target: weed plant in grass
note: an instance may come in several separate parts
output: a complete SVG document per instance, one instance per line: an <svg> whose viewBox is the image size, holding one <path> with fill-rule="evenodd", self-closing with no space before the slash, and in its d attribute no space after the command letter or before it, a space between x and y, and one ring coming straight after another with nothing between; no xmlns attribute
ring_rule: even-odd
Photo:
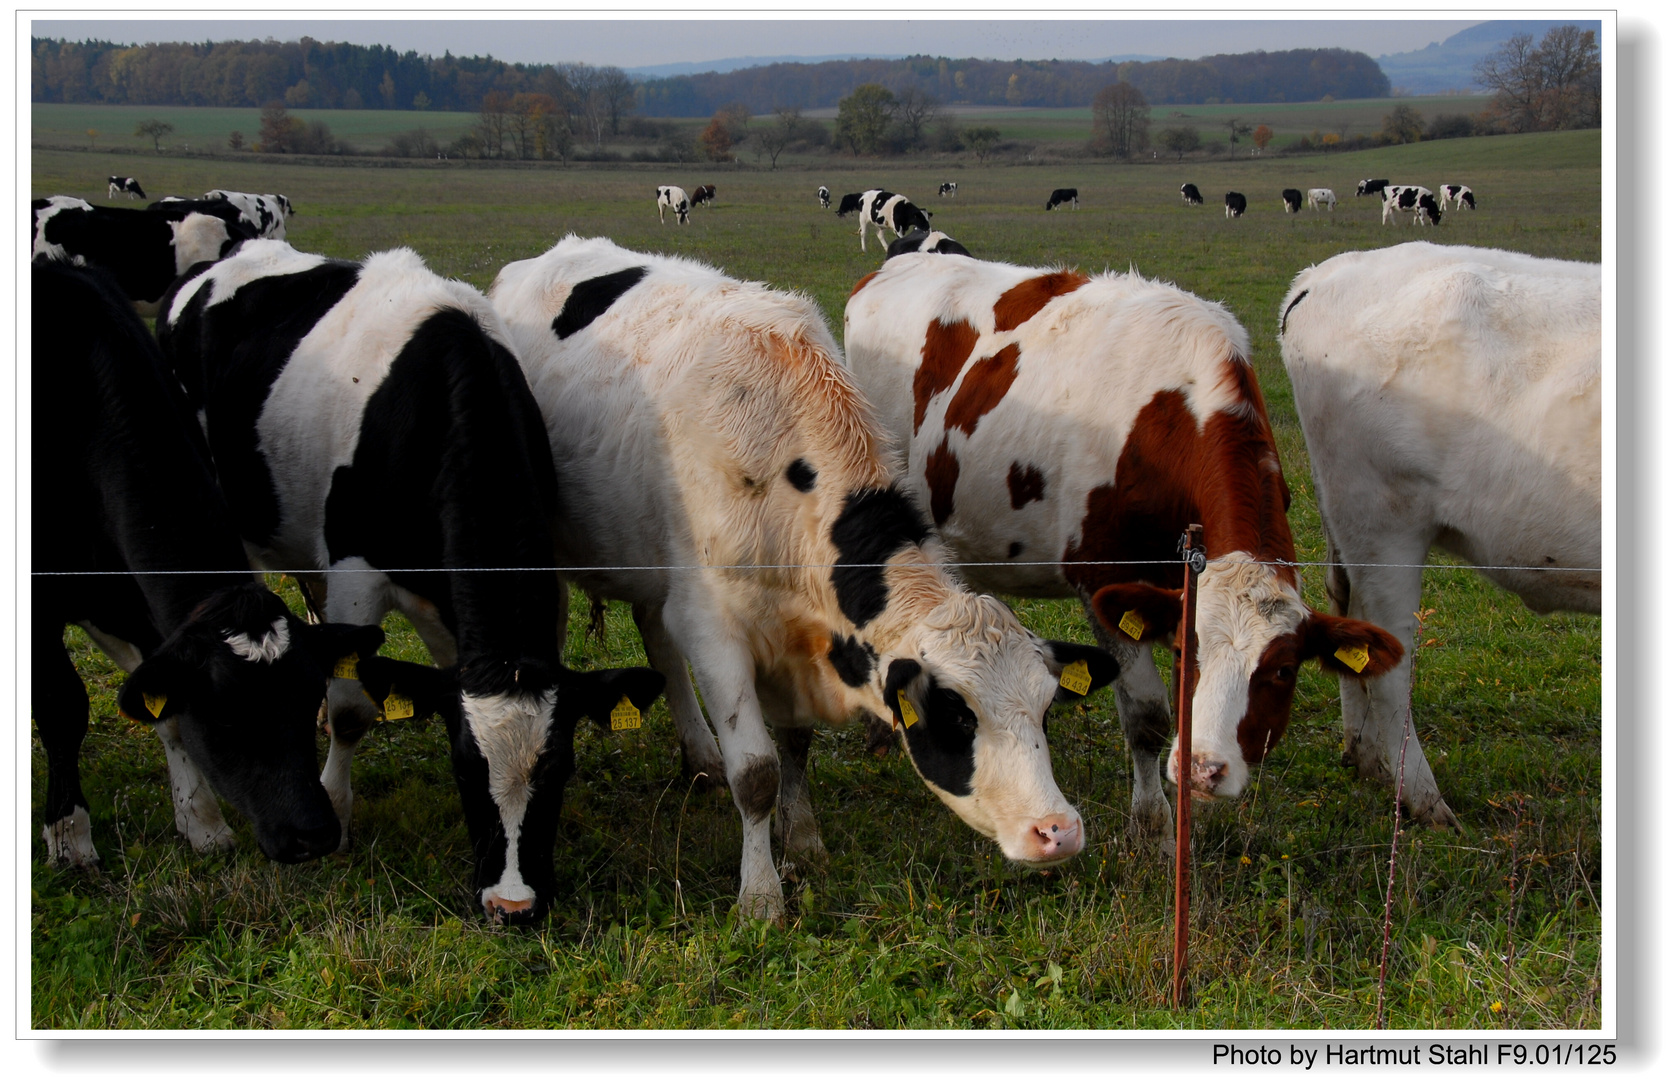
<svg viewBox="0 0 1680 1080"><path fill-rule="evenodd" d="M94 701L83 771L105 874L94 878L48 867L37 842L31 869L31 1024L38 1029L715 1027L720 1028L1364 1028L1374 1023L1393 796L1343 768L1336 682L1304 669L1290 732L1241 798L1195 809L1190 1010L1170 1010L1171 871L1128 843L1129 759L1110 695L1053 714L1049 730L1058 782L1085 815L1091 844L1079 858L1048 872L1022 872L942 807L902 758L866 755L858 729L819 732L810 757L813 800L832 860L826 872L789 882L785 928L734 917L740 819L727 795L690 789L663 700L638 732L580 728L555 857L561 888L552 918L532 931L486 926L467 887L471 859L440 722L395 721L372 732L357 757L355 846L349 855L295 867L266 863L241 820L235 854L197 857L175 836L165 765L153 734L117 716L118 671L76 630L68 632ZM956 201L933 196L948 170L862 164L823 173L668 169L331 168L158 159L147 189L284 191L300 209L289 232L298 248L349 258L407 243L436 269L486 289L502 264L540 253L568 231L704 260L735 275L813 294L837 332L849 288L881 261L878 244L860 254L855 225L820 209L812 192L883 186L908 194L982 259L1137 270L1227 304L1249 330L1288 480L1299 558L1324 557L1310 474L1275 340L1276 311L1295 272L1339 252L1421 238L1599 260L1599 135L1585 132L1436 143L1320 159L1178 166L965 169ZM1415 722L1463 833L1407 829L1401 839L1386 1001L1392 1027L1587 1029L1601 1025L1601 637L1595 617L1536 617L1468 571L1436 558L1423 583L1431 615L1418 661ZM1375 201L1351 197L1355 180L1471 184L1482 209L1447 214L1438 230L1381 224ZM587 599L574 595L567 663L584 668L646 663L626 608L611 604L601 640L586 636ZM36 151L32 193L98 197L121 155ZM657 224L655 186L714 181L719 199L685 227ZM1073 602L1012 601L1026 625L1046 637L1092 640ZM1178 200L1185 179L1212 193L1245 190L1252 209L1238 222ZM1275 190L1334 187L1343 200L1335 214L1285 216ZM392 615L388 654L427 659L409 625ZM1044 194L1061 185L1081 188L1081 210L1044 213ZM45 756L33 743L33 836L38 835ZM1303 572L1308 602L1326 607L1321 571Z"/></svg>

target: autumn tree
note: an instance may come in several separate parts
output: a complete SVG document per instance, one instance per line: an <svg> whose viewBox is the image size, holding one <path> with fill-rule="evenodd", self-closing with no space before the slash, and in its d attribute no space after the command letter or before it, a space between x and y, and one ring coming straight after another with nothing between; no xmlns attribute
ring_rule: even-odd
<svg viewBox="0 0 1680 1080"><path fill-rule="evenodd" d="M850 148L854 155L878 153L883 149L886 135L891 123L895 97L886 87L875 83L865 83L854 90L852 94L840 99L835 132L835 144Z"/></svg>
<svg viewBox="0 0 1680 1080"><path fill-rule="evenodd" d="M1263 152L1274 137L1274 131L1267 124L1258 124L1252 134L1252 140L1258 149Z"/></svg>
<svg viewBox="0 0 1680 1080"><path fill-rule="evenodd" d="M155 152L161 152L161 140L174 132L175 126L171 123L152 118L141 121L137 124L133 133L134 137L148 137L152 139Z"/></svg>
<svg viewBox="0 0 1680 1080"><path fill-rule="evenodd" d="M731 160L731 150L734 144L726 122L718 116L714 116L708 125L697 138L701 154L707 161L724 162Z"/></svg>
<svg viewBox="0 0 1680 1080"><path fill-rule="evenodd" d="M1594 32L1574 26L1553 27L1537 45L1530 34L1517 34L1476 64L1474 70L1477 81L1495 94L1489 109L1508 131L1521 132L1597 126L1602 122L1602 75L1599 45Z"/></svg>
<svg viewBox="0 0 1680 1080"><path fill-rule="evenodd" d="M1149 146L1149 104L1143 93L1129 82L1123 80L1103 87L1097 92L1092 103L1094 141L1098 150L1118 158L1128 158Z"/></svg>
<svg viewBox="0 0 1680 1080"><path fill-rule="evenodd" d="M260 113L258 151L268 153L289 153L296 152L305 134L305 126L302 121L290 115L282 102L278 100L271 100Z"/></svg>
<svg viewBox="0 0 1680 1080"><path fill-rule="evenodd" d="M1414 108L1405 104L1399 104L1383 118L1380 134L1383 142L1393 144L1406 144L1421 141L1425 127L1425 123L1421 114Z"/></svg>

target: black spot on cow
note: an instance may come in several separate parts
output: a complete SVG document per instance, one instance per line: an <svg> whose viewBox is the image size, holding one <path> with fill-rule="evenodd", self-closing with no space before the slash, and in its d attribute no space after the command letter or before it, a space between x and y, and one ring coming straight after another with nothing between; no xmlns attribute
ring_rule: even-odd
<svg viewBox="0 0 1680 1080"><path fill-rule="evenodd" d="M904 729L904 740L917 772L928 782L958 797L971 794L974 769L974 742L978 724L976 716L958 692L940 686L936 677L914 660L899 659L890 664L884 694L888 705ZM904 713L898 699L901 690L915 712L914 722Z"/></svg>
<svg viewBox="0 0 1680 1080"><path fill-rule="evenodd" d="M552 323L552 328L557 338L563 340L588 326L611 307L621 296L640 281L648 273L648 267L639 265L583 281L574 286Z"/></svg>
<svg viewBox="0 0 1680 1080"><path fill-rule="evenodd" d="M844 639L837 633L832 633L828 659L845 684L854 687L864 686L869 680L875 667L876 654L871 646L850 636Z"/></svg>
<svg viewBox="0 0 1680 1080"><path fill-rule="evenodd" d="M1024 549L1022 542L1016 541L1010 543L1007 553L1008 558L1013 559L1019 556Z"/></svg>
<svg viewBox="0 0 1680 1080"><path fill-rule="evenodd" d="M816 473L802 457L794 460L787 468L785 475L789 482L800 492L809 492L814 488L816 480Z"/></svg>
<svg viewBox="0 0 1680 1080"><path fill-rule="evenodd" d="M1285 310L1280 320L1280 333L1286 329L1287 321L1288 316L1293 310L1308 294L1311 290L1303 290L1293 298Z"/></svg>
<svg viewBox="0 0 1680 1080"><path fill-rule="evenodd" d="M855 625L863 627L887 607L888 592L883 564L891 555L905 547L919 545L931 532L929 524L906 495L895 488L863 489L850 494L831 528L831 538L839 552L831 577L841 611Z"/></svg>
<svg viewBox="0 0 1680 1080"><path fill-rule="evenodd" d="M738 773L730 777L730 788L734 793L738 805L750 821L760 821L767 817L775 806L780 784L780 764L775 755L749 755Z"/></svg>

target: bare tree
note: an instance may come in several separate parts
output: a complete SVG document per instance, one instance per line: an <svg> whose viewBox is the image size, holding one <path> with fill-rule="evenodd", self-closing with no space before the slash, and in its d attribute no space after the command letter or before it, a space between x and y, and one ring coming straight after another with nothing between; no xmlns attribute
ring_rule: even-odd
<svg viewBox="0 0 1680 1080"><path fill-rule="evenodd" d="M154 143L154 152L161 152L161 139L174 132L175 126L171 123L155 119L142 120L137 124L133 133L135 137L150 137Z"/></svg>
<svg viewBox="0 0 1680 1080"><path fill-rule="evenodd" d="M602 107L605 111L610 131L615 137L619 134L620 120L635 110L636 86L623 70L615 66L607 66L600 69L596 92L600 95Z"/></svg>
<svg viewBox="0 0 1680 1080"><path fill-rule="evenodd" d="M900 90L893 101L892 110L895 118L904 129L908 146L912 148L921 146L924 130L939 114L941 103L940 99L912 84Z"/></svg>
<svg viewBox="0 0 1680 1080"><path fill-rule="evenodd" d="M1102 87L1096 94L1092 104L1093 132L1098 149L1119 158L1128 158L1149 146L1148 130L1150 125L1149 104L1144 94L1127 80Z"/></svg>
<svg viewBox="0 0 1680 1080"><path fill-rule="evenodd" d="M753 132L752 137L755 148L760 152L769 155L773 171L777 166L777 159L790 143L794 141L805 123L799 106L777 106L773 108L774 122Z"/></svg>
<svg viewBox="0 0 1680 1080"><path fill-rule="evenodd" d="M1221 123L1228 128L1229 133L1230 157L1234 158L1234 151L1243 136L1249 135L1253 131L1253 126L1239 118L1228 118Z"/></svg>
<svg viewBox="0 0 1680 1080"><path fill-rule="evenodd" d="M1491 109L1507 129L1517 132L1595 126L1602 122L1602 72L1599 47L1595 33L1572 25L1553 27L1536 46L1531 34L1517 34L1475 64L1476 80L1495 94Z"/></svg>
<svg viewBox="0 0 1680 1080"><path fill-rule="evenodd" d="M596 148L600 149L603 133L610 121L609 96L603 89L603 69L584 64L566 65L564 73L576 96L576 114L583 123L593 131Z"/></svg>

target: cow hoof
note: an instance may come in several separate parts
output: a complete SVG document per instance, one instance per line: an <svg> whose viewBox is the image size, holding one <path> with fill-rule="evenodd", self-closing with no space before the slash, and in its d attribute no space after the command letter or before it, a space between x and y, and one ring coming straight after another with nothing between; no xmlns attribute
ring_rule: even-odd
<svg viewBox="0 0 1680 1080"><path fill-rule="evenodd" d="M99 872L101 860L91 838L90 818L86 809L78 806L73 809L71 814L57 821L43 826L42 835L46 847L48 861L59 867L95 872Z"/></svg>
<svg viewBox="0 0 1680 1080"><path fill-rule="evenodd" d="M745 918L767 920L780 925L785 924L785 908L779 888L775 894L742 892L738 901L738 910Z"/></svg>
<svg viewBox="0 0 1680 1080"><path fill-rule="evenodd" d="M1409 816L1416 822L1433 829L1448 831L1463 831L1462 824L1443 798L1437 793L1425 799L1417 800L1424 805L1419 809L1408 803L1407 810Z"/></svg>
<svg viewBox="0 0 1680 1080"><path fill-rule="evenodd" d="M225 853L234 851L238 845L232 830L223 822L215 829L201 832L188 837L190 843L194 851L199 854Z"/></svg>

